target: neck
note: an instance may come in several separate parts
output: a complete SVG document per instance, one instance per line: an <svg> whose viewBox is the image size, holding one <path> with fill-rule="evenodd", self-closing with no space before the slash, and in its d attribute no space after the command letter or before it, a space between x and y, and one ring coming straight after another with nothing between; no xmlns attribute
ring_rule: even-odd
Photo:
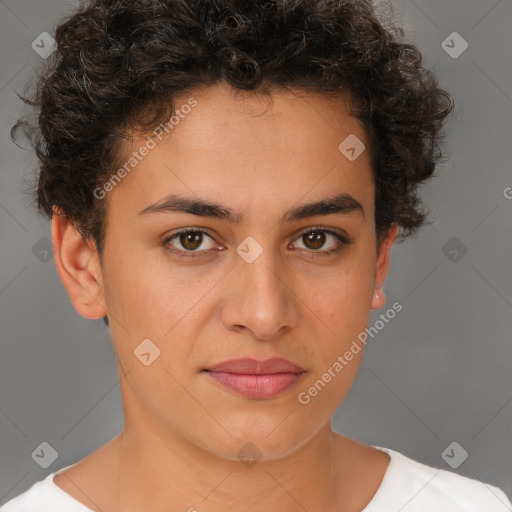
<svg viewBox="0 0 512 512"><path fill-rule="evenodd" d="M341 437L332 431L330 423L326 425L302 446L285 457L274 460L226 460L203 449L176 434L162 433L158 428L137 424L132 426L128 425L118 439L117 489L115 493L118 498L116 508L123 511L152 510L180 510L193 512L207 510L211 512L239 509L254 512L273 510L288 512L300 510L337 510L340 488L344 485L339 480L340 474L337 453Z"/></svg>

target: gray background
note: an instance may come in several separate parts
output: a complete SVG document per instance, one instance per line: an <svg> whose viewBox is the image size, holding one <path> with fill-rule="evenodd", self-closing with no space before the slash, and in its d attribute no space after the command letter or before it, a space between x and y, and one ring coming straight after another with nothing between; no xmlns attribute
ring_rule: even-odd
<svg viewBox="0 0 512 512"><path fill-rule="evenodd" d="M369 444L393 448L427 464L452 470L440 454L455 440L470 455L455 471L499 486L512 498L512 381L510 377L512 308L511 241L512 200L506 198L507 187L512 187L510 126L512 119L511 51L512 2L508 0L394 0L394 19L404 25L407 39L419 45L426 65L435 69L441 84L456 98L456 113L448 124L445 149L451 159L438 168L438 177L422 191L434 225L424 227L417 237L393 248L390 273L385 288L389 302L380 312L372 312L371 325L397 300L404 309L369 342L363 365L350 393L333 420L334 429ZM0 0L0 180L0 326L0 505L48 474L81 459L118 434L123 428L122 406L114 351L106 328L101 321L85 320L74 311L60 282L49 249L50 225L36 215L27 192L35 164L34 154L17 148L10 140L8 131L23 110L15 91L21 92L34 67L43 60L30 46L43 30L52 34L58 19L74 5L65 1ZM30 455L45 440L58 452L58 458L45 470ZM455 30L470 44L458 58L451 57L440 45ZM457 461L463 452L456 446L451 459ZM447 42L455 51L461 48L459 41Z"/></svg>

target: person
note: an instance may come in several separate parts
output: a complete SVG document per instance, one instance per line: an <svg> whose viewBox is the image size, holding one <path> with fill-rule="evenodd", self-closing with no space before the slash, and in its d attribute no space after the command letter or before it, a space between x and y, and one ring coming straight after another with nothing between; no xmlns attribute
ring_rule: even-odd
<svg viewBox="0 0 512 512"><path fill-rule="evenodd" d="M426 222L417 187L433 176L442 152L443 123L455 106L431 70L424 69L419 49L400 40L403 30L380 22L370 0L311 0L91 0L60 23L55 32L56 47L33 98L24 99L39 112L36 151L41 163L36 190L37 205L51 219L56 268L76 311L88 319L106 319L116 351L125 419L124 431L92 454L51 474L3 506L2 512L171 511L409 511L511 511L511 504L501 489L412 459L392 449L365 444L333 431L330 419L348 393L361 363L370 311L386 306L384 289L393 244L415 233Z"/></svg>

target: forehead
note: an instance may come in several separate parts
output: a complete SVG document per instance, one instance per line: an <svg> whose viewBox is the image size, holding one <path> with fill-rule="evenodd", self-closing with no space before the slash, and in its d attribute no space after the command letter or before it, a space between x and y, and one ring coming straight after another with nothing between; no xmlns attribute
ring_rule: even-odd
<svg viewBox="0 0 512 512"><path fill-rule="evenodd" d="M368 136L361 122L348 113L348 97L341 94L337 97L329 97L321 94L295 90L280 90L267 94L236 90L224 84L218 84L177 96L173 100L175 115L169 119L164 129L158 127L155 131L135 135L131 144L125 144L122 152L125 164L135 154L139 155L136 164L108 196L108 200L119 204L128 199L135 208L142 209L171 193L206 198L224 203L228 200L234 209L238 200L247 210L251 204L256 208L264 208L267 201L284 203L287 196L294 202L309 194L311 198L345 192L359 197L360 202L373 199L373 185ZM140 149L151 141L151 149L140 159Z"/></svg>

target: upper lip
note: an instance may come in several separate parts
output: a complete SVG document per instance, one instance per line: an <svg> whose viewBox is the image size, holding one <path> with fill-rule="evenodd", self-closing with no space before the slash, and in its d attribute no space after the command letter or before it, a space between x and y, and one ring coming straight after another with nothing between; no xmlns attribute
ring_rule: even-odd
<svg viewBox="0 0 512 512"><path fill-rule="evenodd" d="M260 361L250 358L237 358L222 362L213 366L206 368L206 371L244 374L260 375L264 375L280 373L301 373L304 371L301 367L282 358L271 358Z"/></svg>

